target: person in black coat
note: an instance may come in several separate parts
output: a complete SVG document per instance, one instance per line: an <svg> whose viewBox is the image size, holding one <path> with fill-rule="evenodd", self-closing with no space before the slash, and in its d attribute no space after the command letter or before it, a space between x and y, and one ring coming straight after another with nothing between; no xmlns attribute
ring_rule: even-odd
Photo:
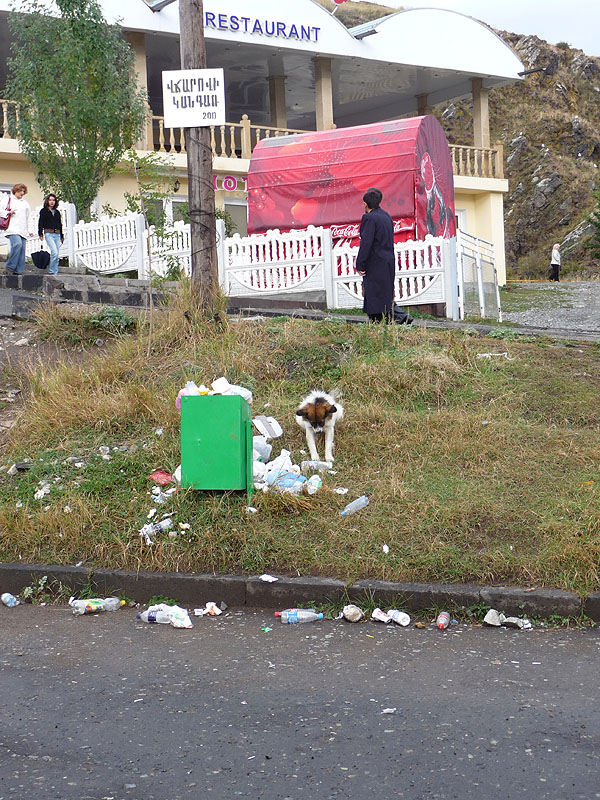
<svg viewBox="0 0 600 800"><path fill-rule="evenodd" d="M371 188L363 196L365 211L360 224L360 246L356 261L356 272L363 277L364 311L372 322L392 321L394 302L395 255L394 250L394 227L392 217L379 206L383 196L379 189Z"/></svg>
<svg viewBox="0 0 600 800"><path fill-rule="evenodd" d="M58 200L55 194L48 194L44 200L44 203L39 215L38 224L38 234L41 241L45 240L50 252L50 260L48 268L48 274L58 274L58 267L60 246L64 241L61 213L58 209Z"/></svg>

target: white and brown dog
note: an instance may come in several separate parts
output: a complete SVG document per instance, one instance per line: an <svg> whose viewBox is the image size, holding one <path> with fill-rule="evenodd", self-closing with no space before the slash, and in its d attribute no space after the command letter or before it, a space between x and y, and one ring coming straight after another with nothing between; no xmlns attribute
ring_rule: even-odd
<svg viewBox="0 0 600 800"><path fill-rule="evenodd" d="M305 431L307 443L312 460L319 460L316 444L316 436L323 433L325 444L325 461L333 463L334 430L337 421L343 419L344 410L341 404L337 402L334 396L323 391L316 390L311 392L305 397L296 413L296 421Z"/></svg>

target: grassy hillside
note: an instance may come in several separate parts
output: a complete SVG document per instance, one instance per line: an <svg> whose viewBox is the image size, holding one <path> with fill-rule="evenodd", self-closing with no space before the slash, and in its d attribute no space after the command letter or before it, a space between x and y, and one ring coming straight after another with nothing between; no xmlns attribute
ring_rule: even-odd
<svg viewBox="0 0 600 800"><path fill-rule="evenodd" d="M90 357L85 370L79 365L33 371L29 397L2 455L0 478L0 560L46 563L84 563L90 567L259 574L263 572L318 573L349 580L360 578L528 583L586 591L600 589L600 483L597 459L600 443L598 348L590 345L556 346L546 341L527 342L507 329L504 338L485 338L468 333L289 319L211 323L196 319L184 302L157 318L151 353L147 358L147 330L115 342L105 353ZM138 535L152 505L150 472L160 467L173 471L179 462L179 417L174 397L187 380L209 383L221 374L254 390L254 414L270 413L282 423L284 436L274 442L274 456L285 446L298 464L307 446L293 416L299 401L313 386L341 389L346 415L336 434L336 475L326 473L320 493L298 499L259 494L253 501L259 513L247 514L244 494L180 491L159 512L174 511L176 537L163 534L148 548ZM63 307L41 314L38 328L57 341L63 333L74 340L74 323L62 320ZM369 507L347 519L338 513L348 501L366 492L372 497ZM32 469L9 476L6 466L30 457ZM508 357L478 358L487 352L506 352ZM349 489L346 497L335 493L337 486ZM35 499L44 481L48 493Z"/></svg>
<svg viewBox="0 0 600 800"><path fill-rule="evenodd" d="M504 144L506 173L509 180L509 192L505 199L506 252L509 277L545 277L552 243L561 241L564 263L563 274L584 277L600 277L600 264L592 259L585 247L590 231L587 217L596 204L592 193L599 186L598 167L600 163L600 59L588 56L564 42L552 45L536 37L498 30L499 35L516 51L527 69L543 68L542 72L527 76L521 83L490 92L491 138ZM452 143L472 144L472 108L468 100L440 106L434 110ZM336 15L349 26L394 12L391 8L361 3L344 3ZM332 7L332 0L318 0L326 7Z"/></svg>

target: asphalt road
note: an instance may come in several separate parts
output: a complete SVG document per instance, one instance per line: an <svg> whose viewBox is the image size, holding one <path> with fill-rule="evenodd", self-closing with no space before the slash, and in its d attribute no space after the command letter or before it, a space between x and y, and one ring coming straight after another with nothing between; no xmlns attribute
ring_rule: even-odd
<svg viewBox="0 0 600 800"><path fill-rule="evenodd" d="M0 800L42 798L49 800L173 800L180 798L345 799L430 798L530 798L534 800L600 797L598 687L599 631L536 630L524 632L457 625L448 632L328 621L296 626L282 625L268 612L232 611L220 618L196 619L192 631L136 622L134 608L96 616L73 617L69 608L20 606L15 609L0 608L1 721L0 732Z"/></svg>

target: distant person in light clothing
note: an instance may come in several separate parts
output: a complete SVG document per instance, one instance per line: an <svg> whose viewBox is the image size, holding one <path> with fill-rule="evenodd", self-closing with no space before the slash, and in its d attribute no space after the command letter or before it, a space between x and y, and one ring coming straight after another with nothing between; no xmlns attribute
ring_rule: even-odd
<svg viewBox="0 0 600 800"><path fill-rule="evenodd" d="M32 235L31 226L31 209L24 197L28 190L26 184L18 183L13 186L8 200L3 211L9 210L7 214L3 212L2 216L10 216L10 222L5 234L10 244L10 253L5 265L8 272L19 275L24 273L25 269L26 241Z"/></svg>
<svg viewBox="0 0 600 800"><path fill-rule="evenodd" d="M55 194L48 194L40 211L38 223L38 233L40 240L45 241L50 252L50 262L48 268L48 274L58 274L58 263L60 246L64 241L61 214L58 210L58 200Z"/></svg>
<svg viewBox="0 0 600 800"><path fill-rule="evenodd" d="M549 281L559 282L559 272L561 264L560 245L557 243L553 245L551 260Z"/></svg>
<svg viewBox="0 0 600 800"><path fill-rule="evenodd" d="M395 258L394 247L394 227L392 219L388 213L379 207L383 196L379 189L371 188L363 195L364 211L360 226L360 245L356 260L356 272L363 277L363 290L364 298L363 311L368 315L371 322L392 322L394 299Z"/></svg>

